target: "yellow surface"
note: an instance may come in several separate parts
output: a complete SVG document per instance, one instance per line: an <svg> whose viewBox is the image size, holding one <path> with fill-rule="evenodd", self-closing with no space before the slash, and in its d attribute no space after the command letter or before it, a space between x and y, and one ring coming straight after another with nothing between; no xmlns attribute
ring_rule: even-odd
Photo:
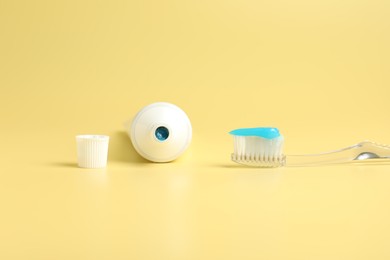
<svg viewBox="0 0 390 260"><path fill-rule="evenodd" d="M390 144L389 102L390 86L390 2L385 0L337 1L332 0L260 1L249 0L85 1L24 1L0 0L0 126L2 137L0 153L0 259L356 259L390 259L390 165L353 165L303 168L250 169L237 166L228 160L233 147L228 131L238 127L277 126L286 138L285 153L309 153L336 149L367 139ZM148 164L137 156L121 125L144 106L157 101L173 102L187 112L193 124L194 136L189 150L174 164ZM106 170L88 170L77 168L75 134L110 134L109 164Z"/></svg>

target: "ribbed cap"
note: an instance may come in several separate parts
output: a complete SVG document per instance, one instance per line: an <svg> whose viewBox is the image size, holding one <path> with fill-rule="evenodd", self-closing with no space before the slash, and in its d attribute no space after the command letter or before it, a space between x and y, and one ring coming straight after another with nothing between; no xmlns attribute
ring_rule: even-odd
<svg viewBox="0 0 390 260"><path fill-rule="evenodd" d="M101 135L76 135L77 148L78 166L84 168L102 168L106 167L107 163L109 136Z"/></svg>

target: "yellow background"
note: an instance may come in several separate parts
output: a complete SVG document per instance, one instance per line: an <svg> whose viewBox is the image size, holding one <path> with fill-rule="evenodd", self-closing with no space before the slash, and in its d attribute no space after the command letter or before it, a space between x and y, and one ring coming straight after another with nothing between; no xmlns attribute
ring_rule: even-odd
<svg viewBox="0 0 390 260"><path fill-rule="evenodd" d="M0 158L0 259L390 259L390 166L386 164L334 166L302 168L250 169L236 166L229 159L233 146L228 131L238 127L277 126L286 138L285 153L309 153L336 149L367 139L390 144L389 102L390 86L390 2L386 0L337 1L333 0L258 1L252 0L219 0L47 1L0 1L0 127L1 131ZM192 122L194 134L190 149L176 162L167 164L150 164L138 157L121 125L144 106L157 101L172 102L185 110ZM75 134L110 134L109 162L106 170L89 170L77 168Z"/></svg>

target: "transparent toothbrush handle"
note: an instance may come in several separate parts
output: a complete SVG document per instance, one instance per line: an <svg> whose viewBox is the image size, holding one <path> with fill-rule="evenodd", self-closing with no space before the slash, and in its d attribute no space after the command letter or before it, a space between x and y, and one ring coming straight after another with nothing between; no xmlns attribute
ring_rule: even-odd
<svg viewBox="0 0 390 260"><path fill-rule="evenodd" d="M341 149L323 153L316 154L298 155L286 155L286 166L311 166L327 164L334 164L341 163L354 162L358 161L360 162L377 161L380 159L390 160L390 146L379 144L372 142L368 141L364 141L357 144Z"/></svg>

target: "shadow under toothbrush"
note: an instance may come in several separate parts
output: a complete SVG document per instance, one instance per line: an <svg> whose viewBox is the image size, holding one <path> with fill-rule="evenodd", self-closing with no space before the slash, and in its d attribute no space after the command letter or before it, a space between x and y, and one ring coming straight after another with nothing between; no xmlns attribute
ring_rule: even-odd
<svg viewBox="0 0 390 260"><path fill-rule="evenodd" d="M218 164L212 165L219 168L222 167L222 168L239 169L259 169L259 168L263 169L267 169L271 170L276 169L281 167L258 167L248 166L239 164L235 164L234 163L230 164Z"/></svg>

